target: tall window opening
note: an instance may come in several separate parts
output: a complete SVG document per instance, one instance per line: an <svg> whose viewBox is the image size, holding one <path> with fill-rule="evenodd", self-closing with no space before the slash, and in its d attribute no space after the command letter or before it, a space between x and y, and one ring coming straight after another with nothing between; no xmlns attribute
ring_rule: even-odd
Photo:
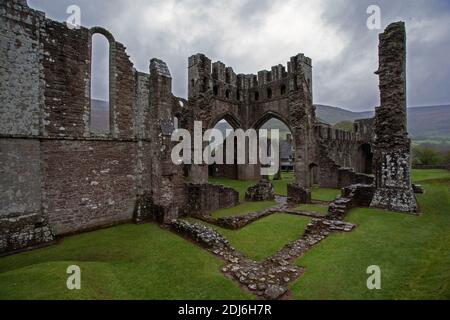
<svg viewBox="0 0 450 320"><path fill-rule="evenodd" d="M96 33L92 37L91 68L91 117L90 130L95 133L110 133L110 76L109 74L110 68L110 44L107 38L100 34Z"/></svg>

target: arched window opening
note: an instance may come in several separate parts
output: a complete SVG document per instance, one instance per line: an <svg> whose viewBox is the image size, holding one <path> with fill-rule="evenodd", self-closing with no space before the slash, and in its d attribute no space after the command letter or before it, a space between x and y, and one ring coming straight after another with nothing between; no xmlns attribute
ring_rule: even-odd
<svg viewBox="0 0 450 320"><path fill-rule="evenodd" d="M267 98L270 99L272 98L272 90L273 89L269 88L267 90Z"/></svg>
<svg viewBox="0 0 450 320"><path fill-rule="evenodd" d="M269 142L268 147L270 152L271 135L270 130L279 130L279 154L280 166L278 172L273 176L273 180L285 180L289 182L293 182L294 180L295 147L292 137L292 133L287 125L282 121L275 117L272 117L263 123L257 130L262 129L269 130L268 134L269 136ZM269 151L268 155L272 156Z"/></svg>
<svg viewBox="0 0 450 320"><path fill-rule="evenodd" d="M222 146L224 164L213 164L209 166L209 177L213 179L216 178L221 178L236 179L238 178L237 155L237 145L235 144L234 156L235 162L232 164L226 164L227 154L227 149L226 147L227 139L229 136L227 133L228 130L232 130L239 129L233 127L226 119L222 119L215 125L214 129L218 130L221 132L224 139L224 142ZM214 139L211 137L210 142ZM215 150L211 152L214 154Z"/></svg>
<svg viewBox="0 0 450 320"><path fill-rule="evenodd" d="M254 94L254 100L257 101L259 100L259 93L257 90Z"/></svg>
<svg viewBox="0 0 450 320"><path fill-rule="evenodd" d="M282 85L280 89L280 93L281 95L285 95L286 93L286 85Z"/></svg>
<svg viewBox="0 0 450 320"><path fill-rule="evenodd" d="M227 89L226 92L226 98L229 99L231 98L231 90Z"/></svg>
<svg viewBox="0 0 450 320"><path fill-rule="evenodd" d="M240 101L241 101L241 92L239 89L237 92L237 100Z"/></svg>
<svg viewBox="0 0 450 320"><path fill-rule="evenodd" d="M104 35L96 33L92 37L91 68L91 90L90 95L91 101L90 130L95 133L110 133L110 60L110 44L108 40Z"/></svg>

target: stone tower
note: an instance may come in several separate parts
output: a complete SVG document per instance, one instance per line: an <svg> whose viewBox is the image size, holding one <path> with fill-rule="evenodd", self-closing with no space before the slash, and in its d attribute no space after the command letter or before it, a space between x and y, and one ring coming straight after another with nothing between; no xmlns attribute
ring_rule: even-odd
<svg viewBox="0 0 450 320"><path fill-rule="evenodd" d="M411 178L411 143L407 131L406 77L406 37L405 26L403 22L392 23L380 36L379 53L379 69L376 73L379 77L379 82L381 102L381 106L377 108L376 113L374 130L376 134L374 163L376 175L375 184L376 190L371 206L401 212L417 212L418 206L412 187Z"/></svg>

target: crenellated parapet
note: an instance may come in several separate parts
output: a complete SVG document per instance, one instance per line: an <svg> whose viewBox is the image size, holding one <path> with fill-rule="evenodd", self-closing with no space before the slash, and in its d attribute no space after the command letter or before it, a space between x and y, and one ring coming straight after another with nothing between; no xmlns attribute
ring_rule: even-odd
<svg viewBox="0 0 450 320"><path fill-rule="evenodd" d="M303 90L302 82L304 82L310 96L312 97L312 60L301 53L291 58L286 67L282 65L273 66L270 71L266 70L259 71L257 74L236 74L232 68L219 61L212 63L210 59L203 54L197 54L189 58L189 98L194 99L211 91L214 98L237 103L255 103L284 98L292 91Z"/></svg>

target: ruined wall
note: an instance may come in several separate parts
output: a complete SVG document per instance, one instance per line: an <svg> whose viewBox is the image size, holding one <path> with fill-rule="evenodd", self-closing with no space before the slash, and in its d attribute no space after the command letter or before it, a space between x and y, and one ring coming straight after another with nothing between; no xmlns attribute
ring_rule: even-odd
<svg viewBox="0 0 450 320"><path fill-rule="evenodd" d="M136 144L127 142L109 141L62 141L45 140L41 143L43 168L42 172L44 204L44 211L56 235L76 232L105 225L131 220L135 202L135 176L133 160L136 155Z"/></svg>
<svg viewBox="0 0 450 320"><path fill-rule="evenodd" d="M167 222L179 216L179 209L182 205L184 201L183 192L182 170L181 166L175 166L171 158L171 151L174 145L170 138L175 129L174 124L174 120L173 105L174 101L171 93L172 87L172 80L169 69L163 61L156 59L152 59L150 66L150 105L152 109L151 118L152 127L150 131L151 137L150 148L152 152L151 181L151 200L155 206L162 210L163 214L163 220Z"/></svg>
<svg viewBox="0 0 450 320"><path fill-rule="evenodd" d="M123 45L117 42L109 32L101 28L87 28L70 29L64 24L45 18L44 14L29 8L25 1L12 0L0 2L1 23L0 94L2 105L0 112L0 204L0 253L42 244L51 241L52 237L132 220L139 206L139 200L156 190L156 184L152 186L152 181L161 181L161 176L154 169L156 149L152 149L152 142L163 130L162 126L155 128L155 110L169 111L174 108L175 100L169 88L161 92L151 82L151 75L137 72L129 58ZM98 32L108 39L110 46L110 132L98 133L91 131L91 104L90 93L92 36ZM171 185L157 194L163 207L176 207L184 199L183 176L171 178ZM169 191L178 196L174 202L164 197ZM165 165L161 172L168 172L170 166ZM154 70L153 75L160 74Z"/></svg>
<svg viewBox="0 0 450 320"><path fill-rule="evenodd" d="M45 137L60 138L70 137L75 138L81 138L89 135L90 99L90 45L90 35L89 30L83 28L70 30L64 24L45 19L45 32L42 36L41 43L44 49L42 65L44 74L45 88L41 93L44 97L43 114L44 130L43 134Z"/></svg>
<svg viewBox="0 0 450 320"><path fill-rule="evenodd" d="M223 208L228 208L236 206L239 204L239 193L233 189L219 185L205 184L193 184L189 183L185 185L186 205L183 211L187 215L202 215L210 213Z"/></svg>
<svg viewBox="0 0 450 320"><path fill-rule="evenodd" d="M42 214L40 145L39 140L26 138L38 138L42 132L42 115L44 78L42 63L42 52L41 38L44 31L44 14L27 8L25 1L1 1L0 6L0 102L0 253L7 251L13 251L25 247L38 245L42 242L52 241L53 237L47 223L47 217Z"/></svg>
<svg viewBox="0 0 450 320"><path fill-rule="evenodd" d="M319 171L318 183L323 187L340 187L352 178L359 181L358 173L371 173L371 158L373 134L370 119L357 121L353 132L338 130L316 123L315 110L312 103L312 61L302 54L292 57L286 67L280 65L272 67L270 71L264 70L255 75L234 74L234 70L220 62L213 63L204 54L197 54L189 58L189 96L195 119L204 123L205 129L213 128L219 120L225 119L232 127L246 130L250 128L259 129L266 121L275 118L285 123L291 131L295 150L295 172L297 184L308 187L313 184L312 167ZM222 165L212 167L210 175L233 177L243 180L259 180L261 167L248 165ZM191 173L192 179L198 183L206 183L207 169L203 166L194 166L195 170ZM354 173L346 172L339 173L340 168L353 168ZM361 148L367 143L369 148Z"/></svg>
<svg viewBox="0 0 450 320"><path fill-rule="evenodd" d="M313 164L317 166L319 171L318 182L319 186L332 188L341 187L345 187L362 181L371 182L370 178L363 175L372 172L371 167L373 133L370 124L372 119L364 119L356 122L354 131L348 131L336 129L324 124L317 124L314 129L315 137Z"/></svg>
<svg viewBox="0 0 450 320"><path fill-rule="evenodd" d="M412 188L411 177L411 144L407 134L406 83L406 34L404 22L392 23L380 36L379 55L379 69L376 73L379 75L380 87L381 106L376 109L376 113L374 130L376 135L375 144L375 154L374 165L376 169L375 185L376 189L372 202L372 206L396 211L409 212L416 212L419 208Z"/></svg>
<svg viewBox="0 0 450 320"><path fill-rule="evenodd" d="M0 114L0 129L2 134L21 136L38 136L41 132L41 117L43 101L41 93L43 86L42 61L42 50L41 41L44 25L44 14L27 8L25 1L0 1L0 32L1 36L0 57L0 74L1 78L0 85L0 99L1 103Z"/></svg>
<svg viewBox="0 0 450 320"><path fill-rule="evenodd" d="M309 184L306 167L310 156L308 151L313 141L312 129L315 117L312 101L312 64L310 59L301 54L290 59L287 69L281 65L272 67L271 71L264 70L255 75L235 74L232 68L226 66L220 62L211 63L211 60L201 53L189 58L189 99L194 115L194 120L203 122L205 129L213 128L220 120L225 119L235 128L246 130L252 128L258 130L267 121L273 118L277 118L286 124L291 129L296 145L296 151L297 182L305 185ZM260 178L259 166L251 165L239 165L237 169L237 178L245 180ZM191 175L192 180L197 183L207 183L208 168L204 166L192 166Z"/></svg>

